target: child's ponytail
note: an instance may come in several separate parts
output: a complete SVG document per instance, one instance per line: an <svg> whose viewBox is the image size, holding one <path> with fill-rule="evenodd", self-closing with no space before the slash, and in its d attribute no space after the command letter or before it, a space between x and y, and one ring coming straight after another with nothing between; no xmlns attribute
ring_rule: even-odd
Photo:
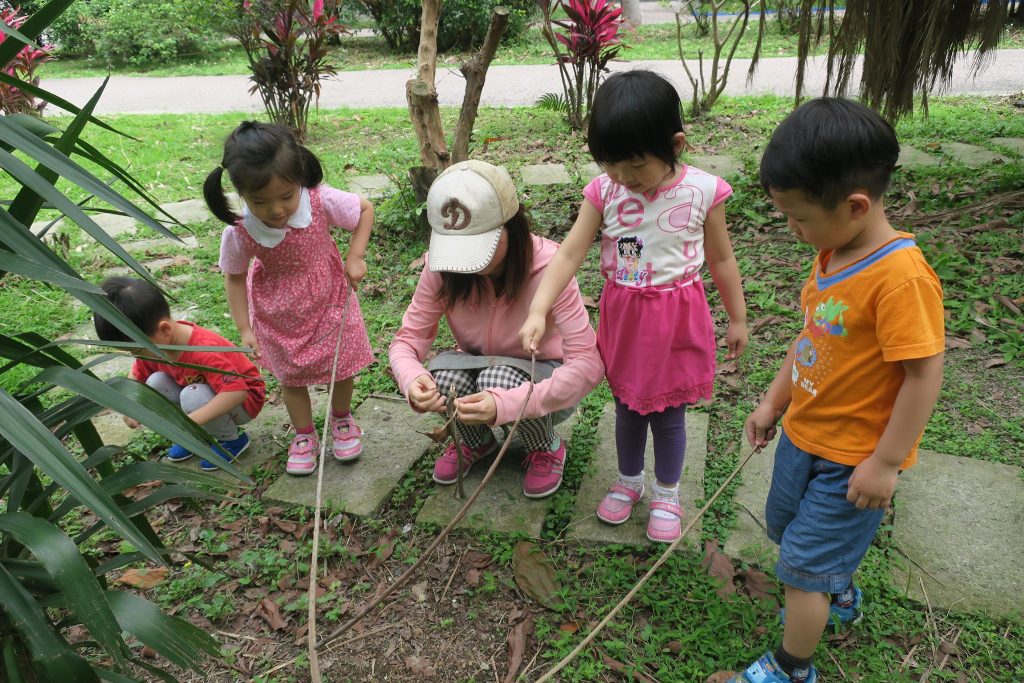
<svg viewBox="0 0 1024 683"><path fill-rule="evenodd" d="M203 186L203 195L207 205L213 215L226 224L233 225L240 219L230 207L222 185L224 170L223 166L218 165L207 177Z"/></svg>
<svg viewBox="0 0 1024 683"><path fill-rule="evenodd" d="M323 170L320 160L309 149L301 145L297 145L298 153L303 171L303 177L302 186L306 188L313 188L319 185L323 180Z"/></svg>

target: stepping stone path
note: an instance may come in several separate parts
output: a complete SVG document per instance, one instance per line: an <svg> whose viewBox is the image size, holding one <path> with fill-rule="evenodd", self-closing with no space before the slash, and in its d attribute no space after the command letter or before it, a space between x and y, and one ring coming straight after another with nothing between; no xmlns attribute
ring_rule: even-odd
<svg viewBox="0 0 1024 683"><path fill-rule="evenodd" d="M457 527L489 532L519 533L536 538L540 537L551 500L550 498L532 499L525 497L522 490L523 469L520 463L526 451L521 445L514 441L486 488ZM421 524L428 523L444 527L448 524L465 502L456 496L456 485L446 486L436 486L421 509L416 521ZM483 478L494 459L477 463L464 480L464 491L468 497ZM575 414L555 429L567 442L576 421Z"/></svg>
<svg viewBox="0 0 1024 683"><path fill-rule="evenodd" d="M427 450L430 440L417 431L428 431L424 418L416 416L403 399L395 400L369 398L356 409L355 416L363 432L364 454L353 463L341 463L334 461L329 444L323 468L322 505L359 516L368 516L377 511L416 460ZM264 494L265 499L287 504L312 506L315 502L316 480L315 475L298 477L283 475ZM323 408L314 408L314 414L323 414Z"/></svg>
<svg viewBox="0 0 1024 683"><path fill-rule="evenodd" d="M979 611L1006 616L1020 615L1020 602L1009 597L1024 594L1024 542L1020 542L1024 523L1024 481L1021 468L921 450L918 464L902 474L896 491L893 539L897 548L911 560L894 563L893 585L907 590L911 597L940 610ZM739 522L725 546L727 554L771 568L777 556L777 548L765 535L764 508L770 486L776 442L751 460L742 473L743 482L734 496ZM745 441L739 451L749 452Z"/></svg>
<svg viewBox="0 0 1024 683"><path fill-rule="evenodd" d="M385 191L391 187L391 179L385 175L365 175L363 176L351 176L347 181L349 191L367 198L371 198L381 196Z"/></svg>
<svg viewBox="0 0 1024 683"><path fill-rule="evenodd" d="M653 454L653 440L649 438L645 458L647 479L645 496L636 506L630 519L621 525L613 526L600 521L596 516L597 506L619 474L615 444L615 413L613 405L607 404L598 425L598 442L591 471L586 474L576 498L574 511L566 534L568 538L591 543L614 543L634 545L645 545L651 542L645 537L648 518L648 505L654 481ZM703 479L707 448L708 415L687 411L686 418L687 443L683 474L680 484L680 501L684 509L684 527L701 507L697 503L705 498ZM697 523L679 548L688 547L692 549L700 545L701 523Z"/></svg>
<svg viewBox="0 0 1024 683"><path fill-rule="evenodd" d="M572 181L564 165L560 163L553 164L531 165L524 166L519 170L524 182L528 185L546 185L567 184Z"/></svg>
<svg viewBox="0 0 1024 683"><path fill-rule="evenodd" d="M908 145L901 145L897 164L905 168L933 166L937 166L941 164L940 159Z"/></svg>
<svg viewBox="0 0 1024 683"><path fill-rule="evenodd" d="M1014 151L1019 155L1024 155L1024 138L1018 138L1000 137L991 139L992 143L1001 147L1008 148Z"/></svg>
<svg viewBox="0 0 1024 683"><path fill-rule="evenodd" d="M941 147L943 152L949 154L956 160L969 167L977 167L991 164L999 160L999 162L1005 162L1005 157L990 150L979 146L956 142L942 142Z"/></svg>
<svg viewBox="0 0 1024 683"><path fill-rule="evenodd" d="M691 156L687 158L687 163L699 169L724 178L734 177L743 173L743 166L742 162L734 157L726 155L707 155L703 156Z"/></svg>

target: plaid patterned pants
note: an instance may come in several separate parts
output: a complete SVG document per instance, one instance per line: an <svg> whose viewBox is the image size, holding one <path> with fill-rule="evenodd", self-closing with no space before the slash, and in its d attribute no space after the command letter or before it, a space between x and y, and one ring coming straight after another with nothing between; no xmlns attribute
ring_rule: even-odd
<svg viewBox="0 0 1024 683"><path fill-rule="evenodd" d="M453 383L458 398L489 389L510 389L529 381L529 374L517 368L506 366L496 366L475 370L461 370L441 369L432 371L432 375L442 395L447 396ZM536 419L523 419L520 423L517 434L528 451L549 450L556 437L551 414ZM488 425L468 425L455 421L460 437L469 447L479 447L489 442L493 437L493 433Z"/></svg>

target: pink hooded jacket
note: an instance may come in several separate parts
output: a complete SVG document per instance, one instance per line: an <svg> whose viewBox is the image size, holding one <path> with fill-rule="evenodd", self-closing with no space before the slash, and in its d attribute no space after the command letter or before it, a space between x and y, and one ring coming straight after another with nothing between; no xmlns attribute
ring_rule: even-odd
<svg viewBox="0 0 1024 683"><path fill-rule="evenodd" d="M534 250L532 270L518 298L512 303L506 298L496 299L489 283L479 301L472 303L461 302L446 313L438 296L441 289L440 273L431 272L425 263L411 302L404 315L401 327L389 347L389 360L400 389L408 399L408 388L417 377L428 372L422 363L435 341L440 318L444 315L454 336L459 350L471 354L530 358L523 351L518 333L527 316L530 304L539 285L544 269L557 251L557 243L532 235ZM523 418L536 418L576 405L604 376L604 368L596 346L596 338L583 303L577 282L574 278L557 299L548 318L547 331L539 347L537 360L558 360L564 362L549 378L537 383ZM507 390L489 389L495 400L497 411L495 426L515 421L528 390L528 382Z"/></svg>

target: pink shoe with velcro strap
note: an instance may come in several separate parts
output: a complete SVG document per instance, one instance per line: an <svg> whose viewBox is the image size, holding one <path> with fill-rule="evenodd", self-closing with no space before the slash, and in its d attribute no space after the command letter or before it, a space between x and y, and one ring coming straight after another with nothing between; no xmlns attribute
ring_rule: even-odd
<svg viewBox="0 0 1024 683"><path fill-rule="evenodd" d="M628 520L636 503L642 498L645 489L642 485L639 490L626 485L619 481L611 487L600 503L597 510L597 517L604 522L615 525L621 524Z"/></svg>
<svg viewBox="0 0 1024 683"><path fill-rule="evenodd" d="M666 543L672 543L681 536L681 520L683 513L677 499L653 498L650 504L650 513L646 534L651 541ZM655 515L656 510L670 514L663 516Z"/></svg>

